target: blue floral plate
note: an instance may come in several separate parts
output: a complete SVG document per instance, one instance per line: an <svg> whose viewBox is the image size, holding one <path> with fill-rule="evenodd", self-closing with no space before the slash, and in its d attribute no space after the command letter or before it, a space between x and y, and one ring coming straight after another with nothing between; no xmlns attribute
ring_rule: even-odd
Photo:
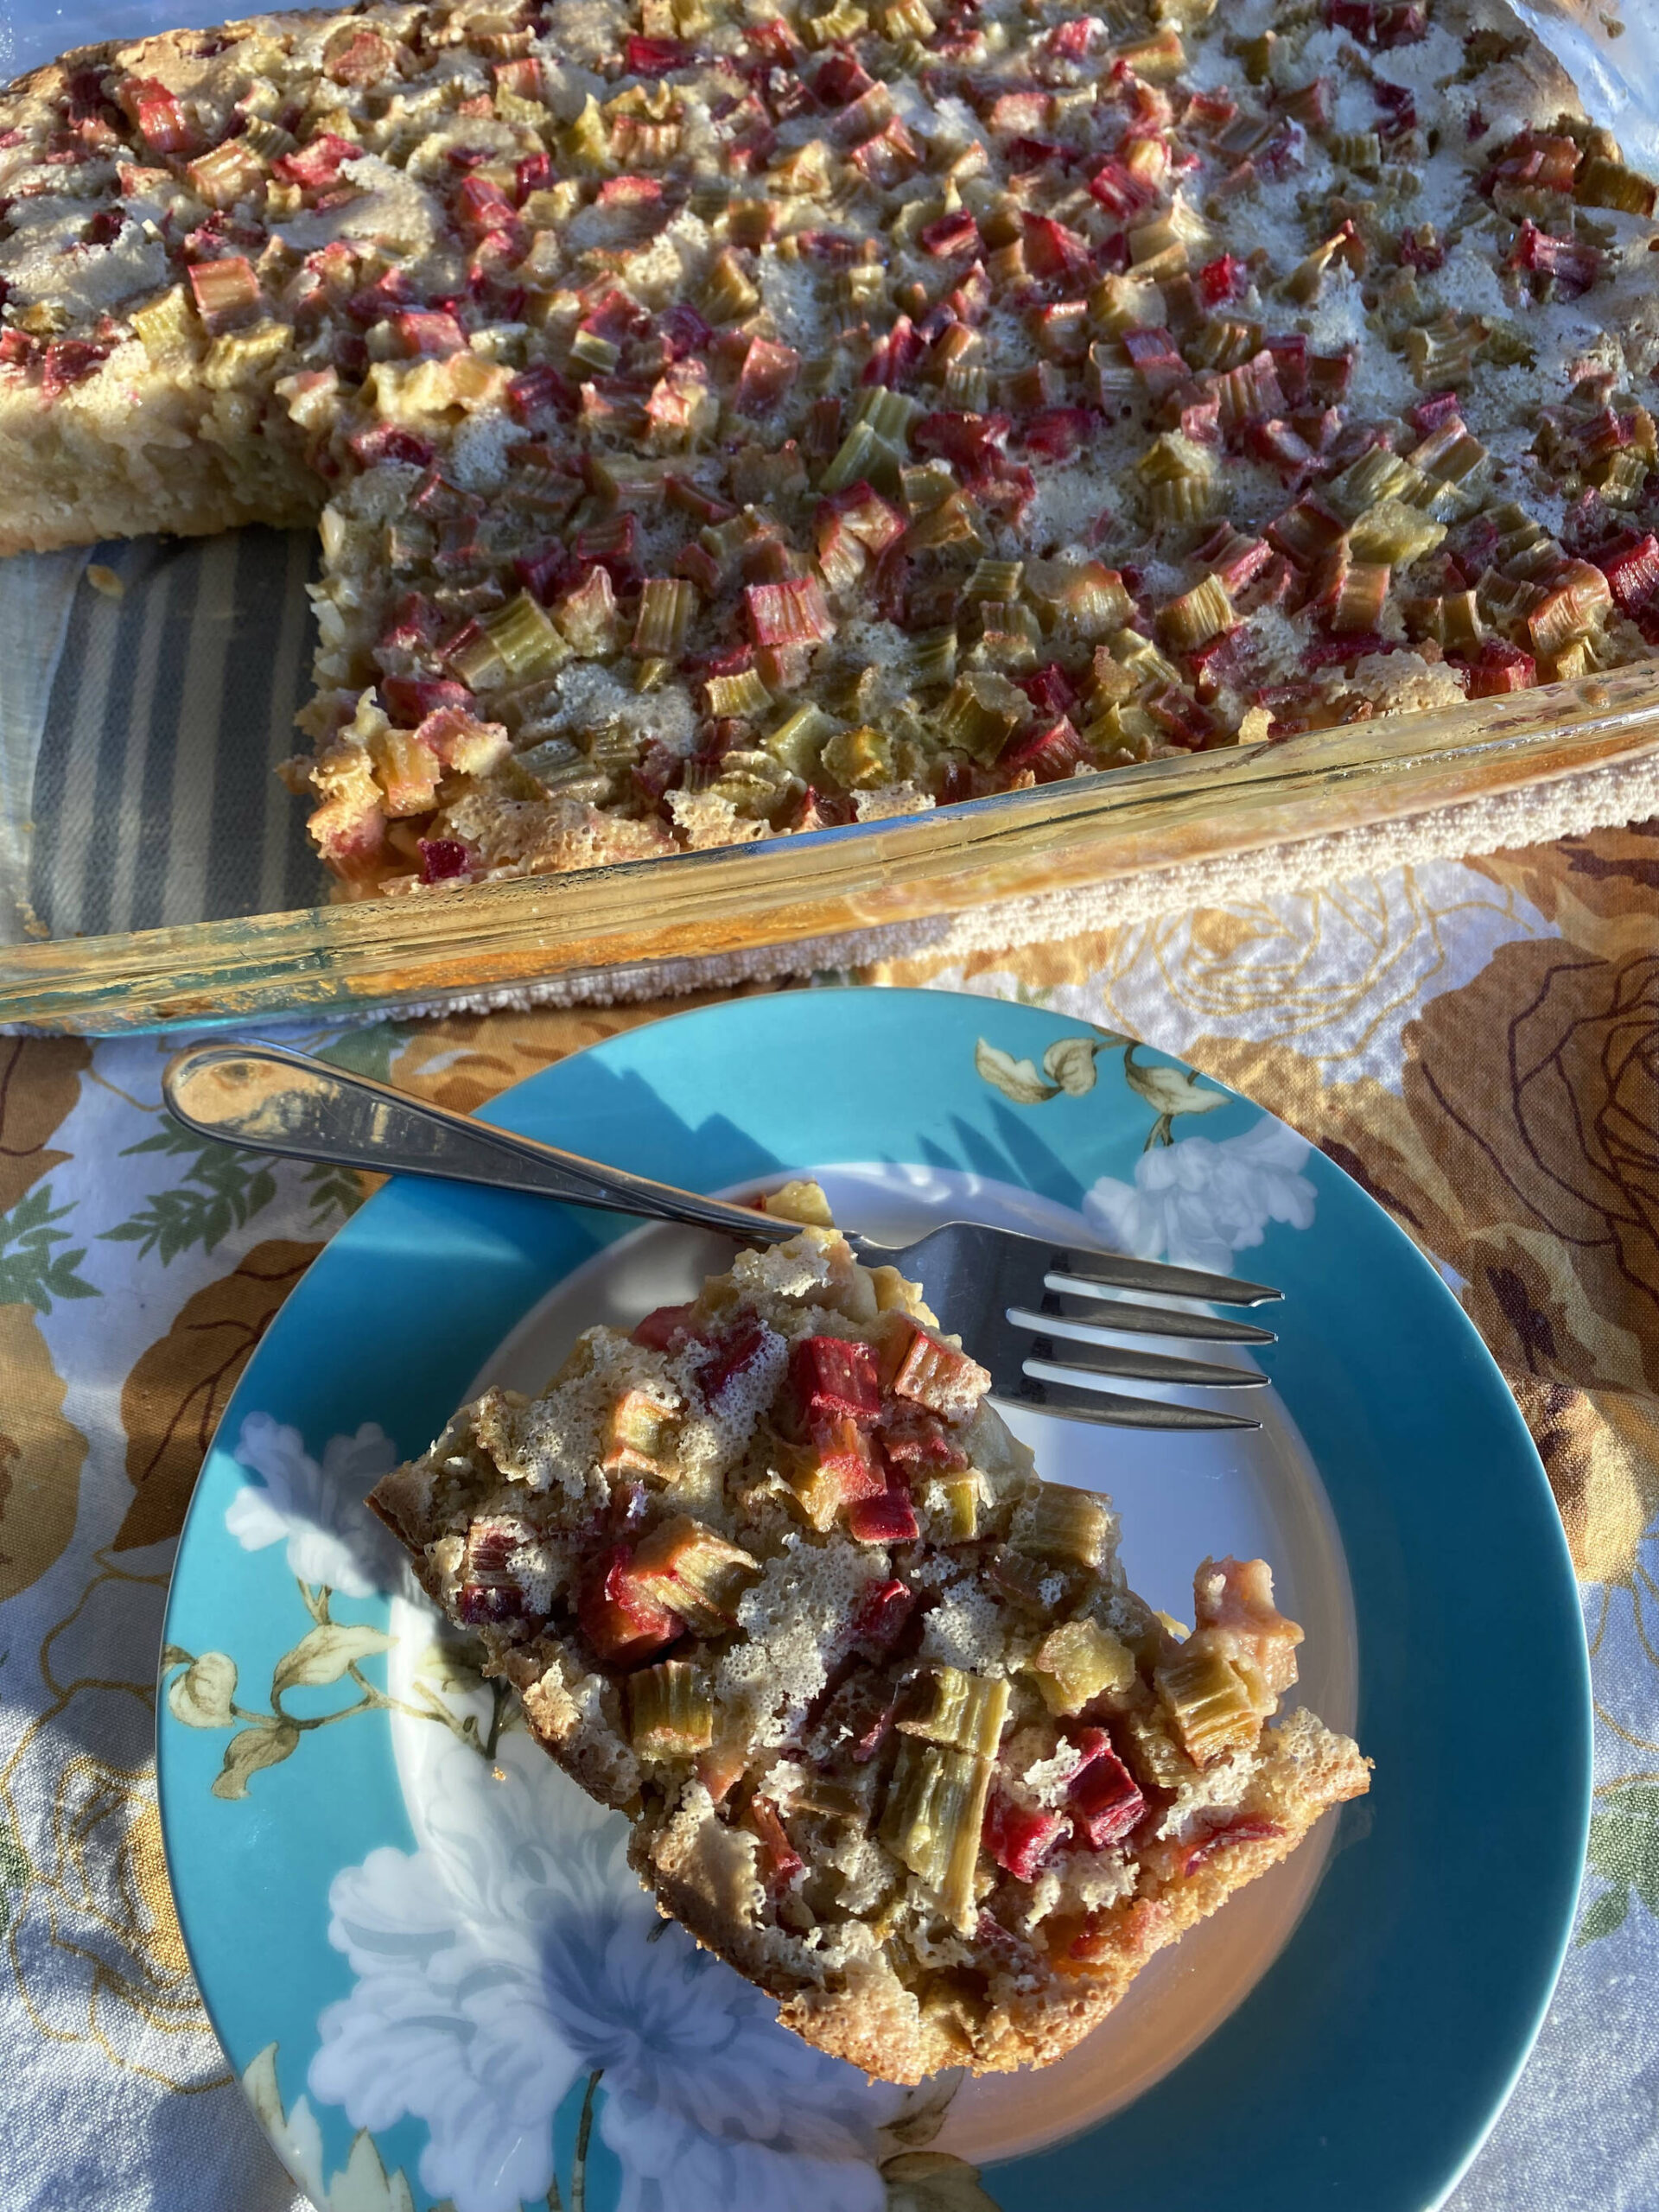
<svg viewBox="0 0 1659 2212"><path fill-rule="evenodd" d="M1060 2065L1035 2075L892 2089L814 2052L777 2025L768 2001L656 1916L623 1863L621 1820L594 1809L531 1743L510 1700L423 1604L360 1498L382 1471L420 1448L482 1377L537 1387L582 1327L686 1294L720 1247L531 1198L399 1181L377 1194L317 1260L251 1359L203 1471L180 1548L168 1612L159 1752L165 1843L185 1937L214 2024L278 2151L315 2203L336 2212L511 2212L518 2205L573 2212L1064 2212L1064 2208L1421 2212L1451 2189L1511 2087L1540 2022L1567 1935L1582 1863L1590 1788L1588 1678L1575 1586L1549 1491L1515 1405L1451 1291L1372 1201L1281 1122L1141 1046L1039 1010L945 994L812 990L733 1001L615 1037L517 1086L490 1118L697 1189L751 1190L788 1172L818 1171L849 1226L913 1230L961 1213L1226 1270L1247 1250L1249 1273L1283 1286L1261 1434L1163 1438L1021 1420L1049 1474L1113 1491L1136 1586L1179 1616L1205 1553L1262 1551L1308 1636L1301 1693L1376 1760L1373 1792L1149 1969L1116 2014Z"/></svg>

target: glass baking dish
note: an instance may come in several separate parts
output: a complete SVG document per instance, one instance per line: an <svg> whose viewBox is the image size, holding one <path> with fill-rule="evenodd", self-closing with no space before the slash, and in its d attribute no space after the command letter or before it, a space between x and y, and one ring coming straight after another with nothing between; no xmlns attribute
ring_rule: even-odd
<svg viewBox="0 0 1659 2212"><path fill-rule="evenodd" d="M1618 766L1659 752L1659 663L1505 696L1071 780L913 817L565 875L337 906L303 834L304 807L281 790L273 770L296 743L290 716L308 694L308 537L252 530L193 543L149 541L0 563L0 1027L100 1033L439 1001L557 981L569 996L620 996L661 986L660 966L799 946L797 968L814 966L817 939L951 916L1392 822L1603 768L1591 817L1608 821L1649 810L1633 784L1626 809ZM222 0L13 0L0 10L0 81L48 59L67 44L221 19ZM1574 73L1590 109L1633 147L1659 160L1651 86L1659 69L1640 24L1614 49L1586 51L1524 4L1519 10Z"/></svg>
<svg viewBox="0 0 1659 2212"><path fill-rule="evenodd" d="M1391 821L1653 755L1659 748L1659 669L1644 665L1433 712L1382 718L1266 744L1170 760L1007 794L924 816L557 876L344 906L321 906L0 948L0 1024L81 1033L186 1027L420 1003L557 979L588 995L624 995L630 971L671 960L707 959L942 916Z"/></svg>

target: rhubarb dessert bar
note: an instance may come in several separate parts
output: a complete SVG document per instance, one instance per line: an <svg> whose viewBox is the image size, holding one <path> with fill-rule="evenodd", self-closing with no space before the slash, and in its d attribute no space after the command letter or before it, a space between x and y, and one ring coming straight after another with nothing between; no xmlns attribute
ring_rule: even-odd
<svg viewBox="0 0 1659 2212"><path fill-rule="evenodd" d="M392 0L82 49L0 94L0 550L261 520L321 526L312 753L289 769L342 895L419 891L894 817L1128 764L1500 693L1649 658L1659 632L1658 445L1645 397L1659 353L1654 187L1585 116L1560 69L1497 0L1103 0L1099 14L1049 0Z"/></svg>
<svg viewBox="0 0 1659 2212"><path fill-rule="evenodd" d="M813 2044L897 2082L952 2064L1001 2071L1060 2056L1116 2003L1146 1960L1292 1850L1326 1808L1367 1789L1367 1762L1306 1710L1281 1711L1302 1631L1276 1611L1265 1562L1205 1561L1195 1577L1191 1632L1152 1610L1125 1586L1108 1500L1043 1479L984 1397L989 1379L893 1269L858 1264L812 1185L791 1185L780 1209L809 1224L787 1244L743 1254L689 1305L656 1310L630 1333L592 1328L541 1396L493 1390L461 1411L424 1456L383 1479L369 1502L407 1547L425 1588L516 1688L536 1738L586 1790L631 1821L630 1860L663 1910L780 2000L782 2019Z"/></svg>

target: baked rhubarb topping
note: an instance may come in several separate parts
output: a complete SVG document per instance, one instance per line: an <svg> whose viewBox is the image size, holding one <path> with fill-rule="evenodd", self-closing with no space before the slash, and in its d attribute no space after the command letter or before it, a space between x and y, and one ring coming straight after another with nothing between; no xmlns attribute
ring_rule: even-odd
<svg viewBox="0 0 1659 2212"><path fill-rule="evenodd" d="M1581 113L1566 78L1499 2L1118 1L1101 16L1043 1L469 0L251 21L74 54L0 97L0 446L8 470L7 550L137 531L321 519L313 754L289 771L345 894L430 889L892 817L1145 760L1512 690L1650 658L1659 630L1656 428L1643 397L1659 355L1653 187Z"/></svg>
<svg viewBox="0 0 1659 2212"><path fill-rule="evenodd" d="M537 1738L592 1795L629 1817L632 1862L664 1910L781 2000L782 2018L810 2042L900 2082L952 2063L994 2071L1058 2056L1112 2006L1146 1958L1295 1846L1324 1808L1368 1787L1355 1745L1301 1710L1280 1714L1302 1631L1277 1611L1264 1562L1206 1561L1197 1573L1191 1632L1154 1613L1125 1586L1108 1500L1042 1479L984 1396L989 1379L893 1269L862 1268L832 1227L809 1224L788 1244L744 1254L690 1305L658 1310L631 1333L591 1329L539 1399L493 1390L459 1414L427 1455L383 1480L370 1502L409 1548L423 1585L518 1690ZM795 1185L769 1205L822 1225L822 1193Z"/></svg>

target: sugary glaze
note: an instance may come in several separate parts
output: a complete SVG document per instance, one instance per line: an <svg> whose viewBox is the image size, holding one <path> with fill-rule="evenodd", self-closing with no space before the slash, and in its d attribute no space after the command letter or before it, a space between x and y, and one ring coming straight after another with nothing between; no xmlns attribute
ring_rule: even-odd
<svg viewBox="0 0 1659 2212"><path fill-rule="evenodd" d="M1659 358L1652 189L1583 118L1566 79L1497 3L1117 1L1096 16L1046 0L840 0L828 12L757 0L468 0L251 21L72 55L0 99L0 457L9 487L0 548L321 517L314 759L294 765L319 848L351 895L588 865L896 814L1134 761L1476 696L1649 656L1659 548L1650 531L1654 423L1635 394Z"/></svg>
<svg viewBox="0 0 1659 2212"><path fill-rule="evenodd" d="M1157 1616L1125 1586L1108 1500L1042 1480L982 1395L989 1381L892 1268L865 1269L827 1224L766 1252L746 1252L690 1306L659 1309L631 1333L591 1329L541 1397L493 1391L461 1413L424 1457L383 1480L369 1502L408 1546L424 1586L520 1692L531 1728L562 1767L633 1824L629 1858L664 1910L782 2001L782 2018L811 2043L897 2082L955 2063L994 2071L1057 2058L1114 2005L1147 1958L1293 1848L1325 1808L1369 1786L1357 1747L1301 1709L1276 1719L1302 1632L1277 1611L1265 1562L1205 1561L1196 1575L1192 1632ZM794 1185L773 1206L828 1224L817 1186Z"/></svg>

